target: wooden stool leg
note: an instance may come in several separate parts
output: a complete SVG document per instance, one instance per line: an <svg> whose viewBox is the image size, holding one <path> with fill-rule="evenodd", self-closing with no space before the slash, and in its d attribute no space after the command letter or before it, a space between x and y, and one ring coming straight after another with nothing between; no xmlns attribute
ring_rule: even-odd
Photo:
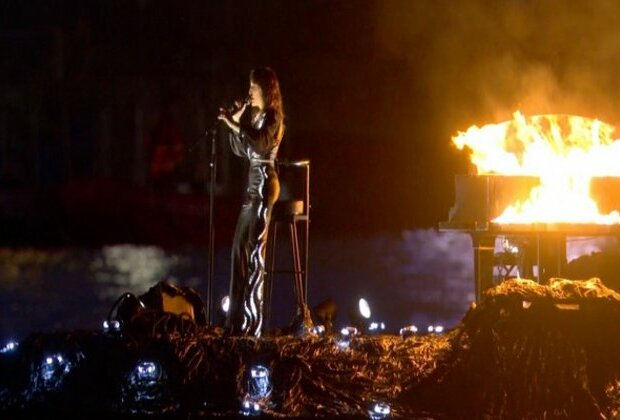
<svg viewBox="0 0 620 420"><path fill-rule="evenodd" d="M304 250L303 257L303 268L302 266L303 280L304 302L308 305L308 272L309 266L308 268L309 245L309 220L304 220L304 233L303 252Z"/></svg>
<svg viewBox="0 0 620 420"><path fill-rule="evenodd" d="M305 304L305 299L303 289L303 281L301 269L301 264L299 247L296 223L290 223L291 242L293 257L294 268L295 288L295 292L298 305L302 308Z"/></svg>
<svg viewBox="0 0 620 420"><path fill-rule="evenodd" d="M272 222L268 234L268 247L267 245L268 255L267 262L268 266L265 273L265 281L267 282L265 286L264 313L265 319L264 323L265 327L269 326L271 310L272 295L275 269L275 257L277 237L277 222Z"/></svg>

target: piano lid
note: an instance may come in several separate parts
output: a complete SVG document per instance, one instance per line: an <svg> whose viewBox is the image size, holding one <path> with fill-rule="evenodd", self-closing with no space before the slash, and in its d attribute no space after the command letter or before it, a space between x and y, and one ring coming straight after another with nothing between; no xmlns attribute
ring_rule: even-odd
<svg viewBox="0 0 620 420"><path fill-rule="evenodd" d="M505 233L550 232L564 233L568 235L597 235L620 234L620 225L565 223L500 224L491 222L496 218L510 205L528 198L532 188L540 184L539 178L531 176L477 175L456 175L455 180L455 202L449 213L448 221L439 223L439 230L443 231L450 230L473 232L495 232L499 234ZM600 177L591 179L591 196L597 203L601 212L608 213L614 210L620 210L620 178L614 177Z"/></svg>

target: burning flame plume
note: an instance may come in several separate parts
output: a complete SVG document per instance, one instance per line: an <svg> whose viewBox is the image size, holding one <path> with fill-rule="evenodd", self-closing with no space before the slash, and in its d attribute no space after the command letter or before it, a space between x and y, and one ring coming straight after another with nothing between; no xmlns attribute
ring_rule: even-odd
<svg viewBox="0 0 620 420"><path fill-rule="evenodd" d="M471 161L476 166L479 175L535 176L540 178L540 185L532 189L530 197L523 202L519 201L508 207L494 222L504 224L556 223L581 223L614 224L620 223L620 215L616 210L606 215L600 214L597 204L590 196L590 182L593 176L620 177L620 141L613 138L614 127L595 119L566 115L544 115L525 117L519 112L514 112L512 120L497 124L489 124L482 127L473 126L451 138L453 142L460 150L466 147L471 151Z"/></svg>

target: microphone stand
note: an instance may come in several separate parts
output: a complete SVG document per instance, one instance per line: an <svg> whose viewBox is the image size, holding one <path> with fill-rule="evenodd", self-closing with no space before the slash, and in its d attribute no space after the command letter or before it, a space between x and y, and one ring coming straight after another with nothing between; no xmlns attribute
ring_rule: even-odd
<svg viewBox="0 0 620 420"><path fill-rule="evenodd" d="M204 186L207 182L207 176L209 176L209 213L208 242L208 265L209 265L207 277L206 314L207 325L211 325L211 311L213 283L215 267L214 266L214 240L215 236L214 223L214 214L215 208L214 203L216 174L217 164L216 158L217 154L216 141L218 120L205 132L205 136L210 136L211 140L211 148L209 164L209 175L205 172ZM202 143L203 136L189 148L189 152L192 152L198 144ZM206 147L204 151L206 155Z"/></svg>
<svg viewBox="0 0 620 420"><path fill-rule="evenodd" d="M215 247L214 240L215 236L214 219L214 213L215 211L214 204L216 173L217 164L216 159L216 142L219 120L216 120L210 128L204 133L211 136L211 157L209 163L210 173L209 196L209 225L208 260L209 268L207 280L207 290L206 317L208 325L211 325L212 305L212 297L214 273L215 269L214 256ZM189 149L190 152L199 144L204 140L201 136ZM231 113L235 111L236 107L229 107L227 112ZM245 104L249 104L249 98L245 98ZM206 186L206 178L205 183Z"/></svg>
<svg viewBox="0 0 620 420"><path fill-rule="evenodd" d="M216 156L216 147L217 129L215 123L213 127L210 131L211 137L211 157L209 165L210 169L209 206L209 232L208 255L209 268L207 284L207 290L208 302L206 306L206 313L208 325L211 325L212 300L213 282L215 269L214 246L215 231L214 230L214 205L215 187L217 163Z"/></svg>

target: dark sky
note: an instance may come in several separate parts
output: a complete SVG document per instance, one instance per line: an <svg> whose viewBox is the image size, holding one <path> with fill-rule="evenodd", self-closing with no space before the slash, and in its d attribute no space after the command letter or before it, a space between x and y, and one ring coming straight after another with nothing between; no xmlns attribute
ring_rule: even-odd
<svg viewBox="0 0 620 420"><path fill-rule="evenodd" d="M101 176L102 168L130 184L140 180L140 165L134 143L137 106L147 133L164 106L172 106L186 142L193 141L214 118L217 108L245 95L249 69L266 64L278 71L286 108L288 130L280 153L287 158L311 158L313 225L318 232L360 235L366 232L433 226L445 218L453 199L453 175L466 170L466 158L450 147L450 136L470 125L503 121L519 108L526 114L569 113L600 118L613 124L620 120L617 105L620 57L620 4L612 0L587 1L481 0L467 1L284 1L2 1L1 105L3 124L0 134L3 156L0 171L20 188L58 188L77 175ZM103 118L112 132L106 149L101 146Z"/></svg>

